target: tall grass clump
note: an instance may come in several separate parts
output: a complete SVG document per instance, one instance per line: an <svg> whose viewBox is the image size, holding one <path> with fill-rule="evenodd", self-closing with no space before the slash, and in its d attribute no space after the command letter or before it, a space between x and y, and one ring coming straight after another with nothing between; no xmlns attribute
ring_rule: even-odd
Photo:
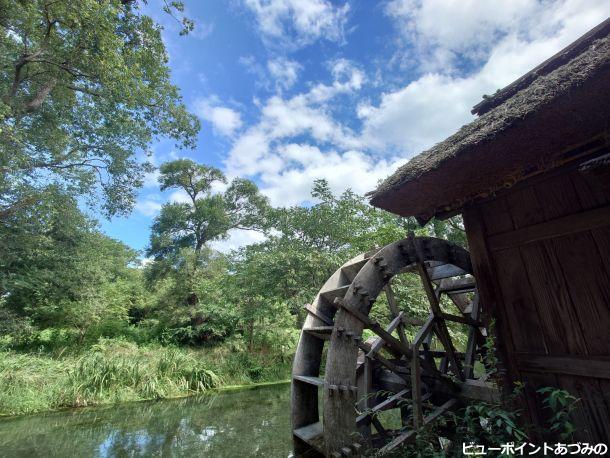
<svg viewBox="0 0 610 458"><path fill-rule="evenodd" d="M74 399L72 405L84 405L92 403L113 402L140 399L155 399L179 396L203 391L220 385L222 381L214 372L205 367L205 363L183 350L158 346L137 347L134 343L104 339L92 347L91 351L78 358L74 367L69 376L69 386Z"/></svg>
<svg viewBox="0 0 610 458"><path fill-rule="evenodd" d="M104 404L127 401L176 397L197 393L222 385L225 380L209 368L201 354L191 350L156 345L140 346L126 341L110 339L100 339L96 345L78 355L63 355L58 357L48 353L32 354L21 354L10 351L0 351L0 414L7 415L35 412L57 408Z"/></svg>
<svg viewBox="0 0 610 458"><path fill-rule="evenodd" d="M18 354L7 351L0 351L0 414L9 415L45 410L62 405L63 399L66 374L69 369L69 364L43 356L34 354Z"/></svg>

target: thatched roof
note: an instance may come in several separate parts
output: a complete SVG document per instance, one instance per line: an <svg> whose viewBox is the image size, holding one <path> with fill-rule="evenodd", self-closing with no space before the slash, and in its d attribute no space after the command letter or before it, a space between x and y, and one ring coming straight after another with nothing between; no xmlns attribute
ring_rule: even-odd
<svg viewBox="0 0 610 458"><path fill-rule="evenodd" d="M407 216L416 216L423 220L461 208L469 200L495 192L499 188L509 186L526 177L553 167L574 155L573 151L592 141L607 144L607 134L610 130L610 36L610 18L564 50L515 82L475 107L482 116L464 126L455 134L409 161L383 182L370 196L373 205Z"/></svg>

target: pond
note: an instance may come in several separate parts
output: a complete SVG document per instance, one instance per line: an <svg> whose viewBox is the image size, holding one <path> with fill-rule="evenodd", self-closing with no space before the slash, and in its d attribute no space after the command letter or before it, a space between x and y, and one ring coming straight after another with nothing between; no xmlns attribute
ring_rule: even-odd
<svg viewBox="0 0 610 458"><path fill-rule="evenodd" d="M57 412L0 419L0 457L87 457L182 456L245 457L257 456L285 458L291 456L290 399L290 384L280 384L235 391L221 392L183 399L130 403L99 408L86 408Z"/></svg>

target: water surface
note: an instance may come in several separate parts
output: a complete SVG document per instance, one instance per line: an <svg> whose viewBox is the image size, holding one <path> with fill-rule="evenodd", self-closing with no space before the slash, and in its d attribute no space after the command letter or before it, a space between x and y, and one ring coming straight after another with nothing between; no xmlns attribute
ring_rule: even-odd
<svg viewBox="0 0 610 458"><path fill-rule="evenodd" d="M89 408L0 419L0 457L69 457L200 456L242 458L257 456L287 458L291 453L290 406L289 383L239 391L223 392L185 399L130 403L100 408Z"/></svg>

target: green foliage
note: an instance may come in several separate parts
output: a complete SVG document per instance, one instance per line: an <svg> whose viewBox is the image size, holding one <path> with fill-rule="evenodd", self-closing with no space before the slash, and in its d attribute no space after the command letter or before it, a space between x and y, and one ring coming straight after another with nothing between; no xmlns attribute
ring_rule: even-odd
<svg viewBox="0 0 610 458"><path fill-rule="evenodd" d="M475 441L475 443L482 445L499 447L502 444L513 442L518 443L527 438L525 431L519 425L520 411L510 410L501 405L479 402L468 406L461 412L461 417L454 417L454 421L456 425L456 431L459 438L458 442L466 442Z"/></svg>
<svg viewBox="0 0 610 458"><path fill-rule="evenodd" d="M290 373L290 363L281 363L274 354L258 355L248 354L239 343L222 345L212 349L198 350L152 344L139 345L119 339L101 339L89 349L77 354L64 354L59 357L53 357L43 353L22 354L11 351L0 351L0 415L27 413L57 408L104 404L126 401L182 396L201 392L214 387L286 379Z"/></svg>
<svg viewBox="0 0 610 458"><path fill-rule="evenodd" d="M74 199L51 187L45 191L40 201L26 211L14 212L0 227L0 263L0 287L3 297L0 307L1 313L13 316L13 335L27 341L30 324L39 328L52 327L77 329L82 340L89 331L97 328L99 334L127 323L128 312L142 299L143 288L139 271L129 266L136 261L136 253L124 245L98 232L94 224L81 213Z"/></svg>
<svg viewBox="0 0 610 458"><path fill-rule="evenodd" d="M63 405L79 405L180 395L220 383L248 383L288 378L301 323L303 304L310 301L332 272L354 255L405 236L415 223L370 207L361 197L349 191L335 197L325 181L317 181L312 192L312 204L306 207L271 208L252 182L235 178L222 192L211 192L219 184L226 184L221 171L186 160L168 162L161 167L160 182L162 189L179 189L188 195L191 203L166 205L154 224L149 253L155 259L144 268L138 268L137 253L100 233L94 223L79 210L76 199L61 186L48 186L38 192L36 201L5 216L4 224L0 226L0 309L3 356L14 362L20 358L13 351L29 352L34 375L52 365L65 374L45 388L43 397L30 390L44 379L26 375L21 369L6 372L14 377L5 380L10 388L0 406L6 412L28 411ZM253 228L266 232L267 240L227 254L218 253L209 247L209 242L225 238L230 229ZM410 313L424 316L428 304L416 278L403 278L394 284L397 296L410 306ZM454 227L435 224L419 229L417 233L451 236ZM202 350L186 350L187 345Z"/></svg>
<svg viewBox="0 0 610 458"><path fill-rule="evenodd" d="M178 189L185 192L190 199L190 203L169 203L164 205L152 228L151 243L147 254L154 257L156 261L167 260L175 266L180 260L180 249L191 248L197 253L209 242L225 238L230 229L261 229L264 225L264 214L268 202L258 191L257 186L248 180L237 178L232 181L224 192L212 194L213 183L226 183L226 179L220 170L195 163L187 158L164 163L160 168L160 178L161 190Z"/></svg>
<svg viewBox="0 0 610 458"><path fill-rule="evenodd" d="M0 219L37 200L36 193L51 181L71 194L90 196L92 204L98 198L93 189L96 185L104 196L103 209L109 215L128 212L134 201L134 190L142 184L142 175L151 167L137 160L136 151L146 151L153 140L160 137L171 137L182 147L193 147L199 127L198 120L186 111L177 88L171 84L167 53L161 38L161 29L151 18L140 13L138 2L117 0L84 0L76 2L40 0L24 1L0 0L0 105ZM182 10L181 2L170 2L168 11Z"/></svg>
<svg viewBox="0 0 610 458"><path fill-rule="evenodd" d="M565 440L572 439L575 428L571 419L571 415L579 400L568 392L564 390L553 387L544 387L537 390L537 393L544 395L543 400L544 408L551 411L552 415L549 421L549 431L553 434L558 435L560 439Z"/></svg>

